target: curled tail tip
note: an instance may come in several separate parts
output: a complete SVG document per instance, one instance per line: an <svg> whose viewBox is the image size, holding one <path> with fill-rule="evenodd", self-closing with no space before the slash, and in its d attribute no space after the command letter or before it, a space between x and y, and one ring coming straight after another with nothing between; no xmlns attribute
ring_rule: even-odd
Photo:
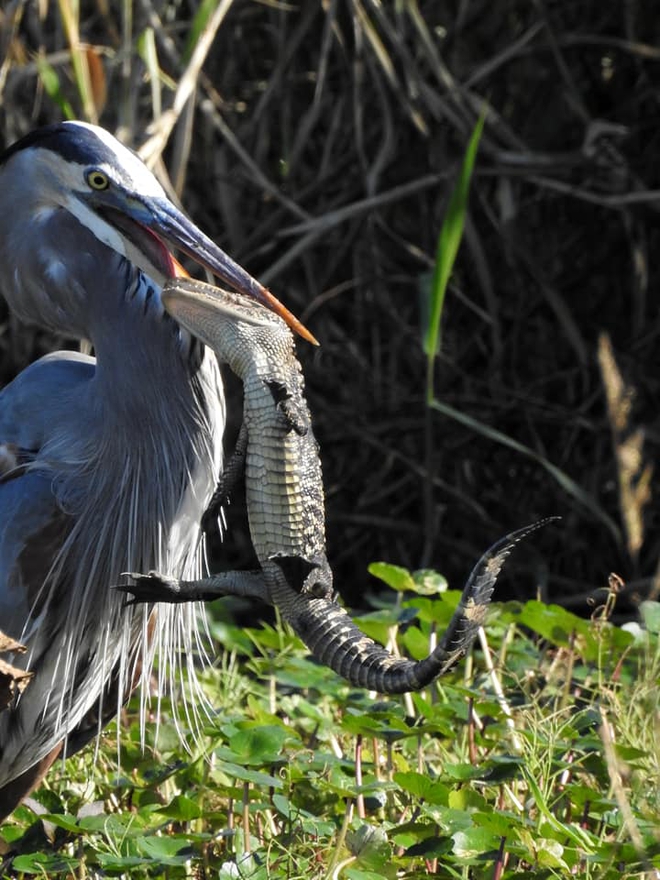
<svg viewBox="0 0 660 880"><path fill-rule="evenodd" d="M466 603L470 598L476 605L484 605L488 603L492 595L497 579L506 560L513 549L524 539L534 532L552 522L561 520L560 516L552 515L508 533L488 548L475 565L469 577L464 589L462 601Z"/></svg>
<svg viewBox="0 0 660 880"><path fill-rule="evenodd" d="M471 573L462 594L460 604L445 633L440 646L448 655L439 675L445 674L469 648L476 637L480 627L484 624L488 607L499 575L508 556L521 540L551 522L560 520L561 516L550 516L536 522L512 531L494 543L480 558Z"/></svg>
<svg viewBox="0 0 660 880"><path fill-rule="evenodd" d="M497 556L506 549L511 549L529 535L551 523L563 519L558 515L551 515L530 524L523 526L508 533L493 544L482 556L477 565L484 561L490 556Z"/></svg>

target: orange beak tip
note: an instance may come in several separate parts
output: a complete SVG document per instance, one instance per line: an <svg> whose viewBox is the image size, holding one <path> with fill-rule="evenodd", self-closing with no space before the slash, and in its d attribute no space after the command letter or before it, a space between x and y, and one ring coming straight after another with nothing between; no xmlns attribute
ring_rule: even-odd
<svg viewBox="0 0 660 880"><path fill-rule="evenodd" d="M315 346L320 346L319 342L313 334L300 322L296 320L296 325L291 328L296 332L303 338L310 343Z"/></svg>
<svg viewBox="0 0 660 880"><path fill-rule="evenodd" d="M283 319L288 326L296 333L307 341L316 346L321 345L312 333L266 288L262 288L261 294L264 303Z"/></svg>

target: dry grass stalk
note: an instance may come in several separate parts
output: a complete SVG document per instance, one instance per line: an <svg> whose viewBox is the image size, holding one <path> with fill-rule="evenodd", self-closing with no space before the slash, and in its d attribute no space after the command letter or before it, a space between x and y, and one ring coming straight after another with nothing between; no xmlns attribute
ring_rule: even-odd
<svg viewBox="0 0 660 880"><path fill-rule="evenodd" d="M634 389L626 385L616 363L610 338L604 333L599 336L598 357L606 397L618 474L620 505L626 536L628 551L633 562L637 563L640 550L644 541L644 511L651 499L651 482L653 471L652 464L644 461L644 428L633 428L633 417Z"/></svg>

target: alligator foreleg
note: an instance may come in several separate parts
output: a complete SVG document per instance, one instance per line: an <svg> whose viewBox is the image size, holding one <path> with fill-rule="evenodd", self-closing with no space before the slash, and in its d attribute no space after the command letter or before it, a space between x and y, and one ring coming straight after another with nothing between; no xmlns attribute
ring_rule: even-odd
<svg viewBox="0 0 660 880"><path fill-rule="evenodd" d="M237 483L244 473L248 439L248 434L245 422L241 426L234 450L225 467L214 492L201 520L201 526L204 534L208 535L219 517L222 506L227 503Z"/></svg>

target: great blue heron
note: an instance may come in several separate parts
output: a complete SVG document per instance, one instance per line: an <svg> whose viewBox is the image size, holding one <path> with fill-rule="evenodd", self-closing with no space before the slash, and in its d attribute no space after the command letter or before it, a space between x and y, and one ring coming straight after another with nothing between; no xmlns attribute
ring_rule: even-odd
<svg viewBox="0 0 660 880"><path fill-rule="evenodd" d="M181 270L166 245L178 248L243 293L268 301L269 293L207 238L169 201L157 180L135 155L104 130L78 121L42 127L11 146L0 159L0 290L18 317L93 343L95 358L72 352L51 353L26 369L0 393L0 442L18 450L15 465L0 476L0 629L26 644L28 653L11 661L35 673L17 702L0 713L0 816L5 816L42 777L63 746L70 753L96 735L139 679L148 680L156 653L184 657L180 665L189 667L197 633L195 609L161 607L155 627L146 612L123 609L123 598L112 589L124 571L157 569L191 578L201 574L199 523L221 467L221 443L225 414L217 361L165 314L160 301L160 284ZM188 667L189 686L194 689L194 672Z"/></svg>

